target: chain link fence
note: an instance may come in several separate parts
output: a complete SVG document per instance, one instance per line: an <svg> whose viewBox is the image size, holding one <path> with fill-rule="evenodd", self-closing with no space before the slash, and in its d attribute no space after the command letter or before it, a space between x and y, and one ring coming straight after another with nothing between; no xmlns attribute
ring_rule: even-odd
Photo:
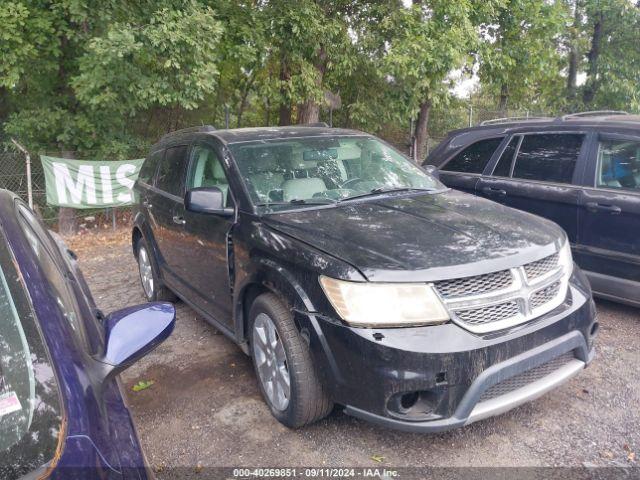
<svg viewBox="0 0 640 480"><path fill-rule="evenodd" d="M478 125L486 121L507 117L518 117L525 118L548 116L543 113L528 110L520 111L491 109L470 105L440 110L433 110L429 120L426 156L444 139L447 133L452 130ZM28 194L28 179L26 165L26 156L9 142L4 141L5 149L0 152L0 187L14 192L26 201ZM96 209L74 210L72 214L75 218L75 224L79 230L116 228L129 225L131 221L131 208L120 207L116 209ZM32 191L34 208L48 226L54 230L58 230L59 208L47 204L44 174L39 153L31 152L31 171ZM414 144L413 122L409 121L404 125L389 125L379 135L400 150L410 155ZM42 154L70 158L94 158L100 152L61 152L53 148ZM130 157L140 158L145 156L139 145L131 148L139 155Z"/></svg>
<svg viewBox="0 0 640 480"><path fill-rule="evenodd" d="M28 190L27 159L24 153L8 145L5 150L0 151L0 188L9 190L20 196L24 201L28 201ZM121 226L129 225L131 220L131 207L126 207L103 209L78 209L71 210L75 225L78 231L96 229L115 229ZM46 200L45 177L39 153L30 153L31 171L31 183L33 207L36 212L51 229L58 230L59 213L60 207L48 205ZM81 156L75 152L66 152L52 151L41 154L45 155L73 158L92 158L86 151Z"/></svg>

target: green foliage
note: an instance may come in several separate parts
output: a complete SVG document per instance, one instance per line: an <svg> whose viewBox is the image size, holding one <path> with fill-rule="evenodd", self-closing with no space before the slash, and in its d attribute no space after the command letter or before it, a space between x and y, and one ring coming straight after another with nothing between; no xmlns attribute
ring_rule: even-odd
<svg viewBox="0 0 640 480"><path fill-rule="evenodd" d="M133 115L150 108L171 106L191 110L196 109L206 96L214 92L217 84L218 45L222 32L221 24L215 18L212 8L191 3L179 11L163 8L152 13L148 19L141 19L136 23L114 23L108 26L105 34L90 41L86 51L79 59L79 74L70 81L78 100L91 109L106 110L112 114Z"/></svg>
<svg viewBox="0 0 640 480"><path fill-rule="evenodd" d="M497 10L495 17L483 27L484 40L480 50L481 59L479 73L482 87L496 98L503 96L504 107L517 107L543 104L554 91L562 91L564 83L562 77L563 57L558 47L561 35L569 23L569 12L563 0L509 0Z"/></svg>
<svg viewBox="0 0 640 480"><path fill-rule="evenodd" d="M0 87L11 89L17 85L23 75L28 71L28 67L37 56L44 55L56 55L58 44L51 41L54 31L53 16L39 5L29 5L19 2L5 2L0 5L0 23L1 27L0 35ZM54 67L53 63L49 67Z"/></svg>
<svg viewBox="0 0 640 480"><path fill-rule="evenodd" d="M479 101L489 110L497 110L501 99L508 109L549 110L604 108L639 110L640 8L627 0L419 0L407 4L401 0L139 0L0 0L0 119L2 134L17 136L33 150L72 150L104 155L138 155L165 131L189 125L211 123L222 126L228 108L231 127L276 124L280 109L290 110L294 122L309 104L319 106L322 119L328 120L327 91L341 99L341 107L332 113L335 125L374 131L401 142L422 104L431 104L430 133L436 137L464 122L450 111L465 112L465 102L451 95L453 72L477 73L481 81L473 101ZM570 99L566 89L569 51L573 46L578 53L578 73L587 80ZM590 56L596 23L603 29L596 60Z"/></svg>

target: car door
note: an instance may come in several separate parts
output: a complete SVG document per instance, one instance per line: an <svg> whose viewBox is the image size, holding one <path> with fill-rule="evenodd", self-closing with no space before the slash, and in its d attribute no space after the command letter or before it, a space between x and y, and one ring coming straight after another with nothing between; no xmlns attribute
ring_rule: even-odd
<svg viewBox="0 0 640 480"><path fill-rule="evenodd" d="M595 291L605 292L614 297L632 299L640 303L640 238L640 135L599 134L590 156L589 169L585 175L585 187L580 198L579 225L580 247L577 252L577 260L587 272Z"/></svg>
<svg viewBox="0 0 640 480"><path fill-rule="evenodd" d="M146 234L152 236L154 244L157 244L156 235L159 235L158 226L153 209L153 203L155 202L157 193L154 188L158 167L164 156L165 150L161 149L150 154L143 164L133 190L137 191L138 203L134 206L134 212L137 208L147 220L148 224L151 228Z"/></svg>
<svg viewBox="0 0 640 480"><path fill-rule="evenodd" d="M494 154L503 141L504 136L496 136L498 137L487 138L476 141L467 146L444 161L439 169L439 177L442 182L449 187L469 193L475 193L476 183Z"/></svg>
<svg viewBox="0 0 640 480"><path fill-rule="evenodd" d="M181 273L183 281L189 288L195 304L225 326L232 327L232 299L229 272L230 251L229 234L234 223L235 215L188 212L182 207L181 213L184 223L184 237L182 246L184 253ZM225 193L226 207L233 207L235 203L219 150L211 144L197 142L191 147L189 173L187 181L187 189L206 187L217 187Z"/></svg>
<svg viewBox="0 0 640 480"><path fill-rule="evenodd" d="M573 245L577 240L577 223L580 188L574 184L580 173L580 166L585 159L587 132L533 132L513 135L503 148L493 165L489 165L489 172L477 181L476 192L480 195L508 206L529 212L549 219L560 225L567 233Z"/></svg>
<svg viewBox="0 0 640 480"><path fill-rule="evenodd" d="M155 184L153 199L149 202L155 222L155 237L160 254L158 261L166 280L176 289L180 289L180 285L176 283L180 278L179 271L182 267L183 255L181 240L183 240L183 221L180 217L180 210L183 204L184 190L188 160L188 144L168 147L160 163Z"/></svg>

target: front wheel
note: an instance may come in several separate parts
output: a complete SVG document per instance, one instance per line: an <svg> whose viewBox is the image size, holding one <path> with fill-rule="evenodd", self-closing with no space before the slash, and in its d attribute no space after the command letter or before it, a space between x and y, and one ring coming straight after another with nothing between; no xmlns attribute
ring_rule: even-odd
<svg viewBox="0 0 640 480"><path fill-rule="evenodd" d="M328 415L333 406L316 374L307 345L294 324L291 312L276 295L268 292L257 297L250 310L251 352L255 369L262 394L272 413L280 422L289 427L296 428L316 421Z"/></svg>
<svg viewBox="0 0 640 480"><path fill-rule="evenodd" d="M141 284L145 295L148 301L175 301L177 297L165 286L164 286L157 273L154 260L153 255L144 238L139 238L136 245L137 257Z"/></svg>

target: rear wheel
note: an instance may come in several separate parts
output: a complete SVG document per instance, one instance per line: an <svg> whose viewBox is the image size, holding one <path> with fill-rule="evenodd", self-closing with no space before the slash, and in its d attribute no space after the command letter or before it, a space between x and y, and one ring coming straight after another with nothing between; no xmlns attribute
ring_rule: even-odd
<svg viewBox="0 0 640 480"><path fill-rule="evenodd" d="M251 352L255 369L262 394L272 413L281 423L292 428L303 426L325 417L331 410L333 406L317 376L307 345L294 324L291 312L275 294L265 293L256 298L250 310Z"/></svg>
<svg viewBox="0 0 640 480"><path fill-rule="evenodd" d="M175 301L177 297L165 286L157 275L156 264L146 240L142 237L137 240L136 248L139 271L141 283L145 296L150 301Z"/></svg>

